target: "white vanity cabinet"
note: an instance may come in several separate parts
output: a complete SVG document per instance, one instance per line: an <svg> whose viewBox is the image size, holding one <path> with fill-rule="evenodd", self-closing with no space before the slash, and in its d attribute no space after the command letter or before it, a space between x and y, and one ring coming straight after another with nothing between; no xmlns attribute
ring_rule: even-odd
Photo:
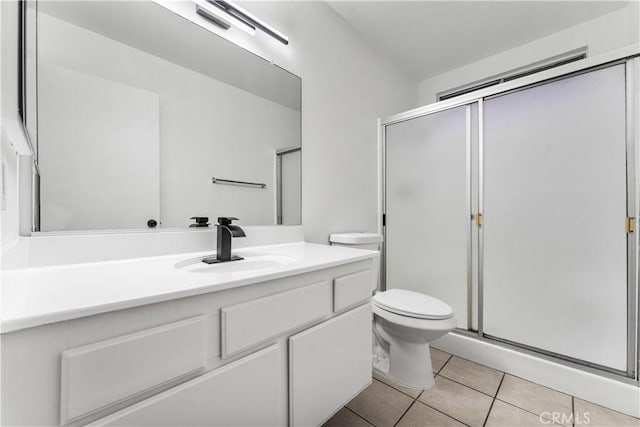
<svg viewBox="0 0 640 427"><path fill-rule="evenodd" d="M371 258L244 286L89 316L0 334L2 396L0 419L2 425L52 425L281 426L312 426L321 424L371 382L371 290L376 285Z"/></svg>

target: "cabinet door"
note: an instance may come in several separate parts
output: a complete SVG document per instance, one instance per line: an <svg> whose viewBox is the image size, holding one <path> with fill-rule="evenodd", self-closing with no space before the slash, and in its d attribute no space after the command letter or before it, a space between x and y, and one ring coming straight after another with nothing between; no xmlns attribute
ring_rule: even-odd
<svg viewBox="0 0 640 427"><path fill-rule="evenodd" d="M130 426L275 426L282 425L281 412L283 395L282 391L281 352L277 344L222 367L98 421L95 425Z"/></svg>
<svg viewBox="0 0 640 427"><path fill-rule="evenodd" d="M294 426L318 426L371 382L371 325L372 317L370 304L366 304L291 337L289 341L290 385L290 423Z"/></svg>
<svg viewBox="0 0 640 427"><path fill-rule="evenodd" d="M61 354L61 392L60 407L62 424L86 415L162 384L204 368L204 316L193 318L67 350Z"/></svg>

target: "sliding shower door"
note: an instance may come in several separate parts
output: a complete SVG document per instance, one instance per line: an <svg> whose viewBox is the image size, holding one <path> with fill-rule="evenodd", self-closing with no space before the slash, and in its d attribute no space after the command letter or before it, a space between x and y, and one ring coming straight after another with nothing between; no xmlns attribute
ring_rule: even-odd
<svg viewBox="0 0 640 427"><path fill-rule="evenodd" d="M302 224L301 210L302 185L301 178L302 152L300 147L294 147L276 151L276 195L277 225L297 225Z"/></svg>
<svg viewBox="0 0 640 427"><path fill-rule="evenodd" d="M621 371L627 371L627 234L624 227L627 214L627 172L625 122L625 65L616 65L496 97L484 101L483 168L482 284L483 306L483 331L486 335L583 362Z"/></svg>
<svg viewBox="0 0 640 427"><path fill-rule="evenodd" d="M471 106L462 106L386 126L385 143L386 182L385 199L386 225L385 229L386 289L399 288L421 292L445 301L452 307L458 319L458 326L466 329L469 318L468 288L469 284L470 174L469 170L471 137Z"/></svg>

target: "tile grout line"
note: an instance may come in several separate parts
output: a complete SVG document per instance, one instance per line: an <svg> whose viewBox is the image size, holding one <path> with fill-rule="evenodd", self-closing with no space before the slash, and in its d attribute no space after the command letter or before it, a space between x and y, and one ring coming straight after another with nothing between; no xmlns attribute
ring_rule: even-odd
<svg viewBox="0 0 640 427"><path fill-rule="evenodd" d="M472 360L459 357L460 359L467 360L471 362L498 372L501 372L503 375L495 395L491 395L483 391L476 389L449 377L441 373L441 372L454 355L452 354L447 360L437 375L439 375L455 383L493 398L494 401L497 400L539 417L540 415L513 403L497 398L499 390L506 375L510 375L520 380L525 381L544 388L548 390L563 394L571 398L573 423L568 427L576 427L575 420L575 396L550 387L545 386L539 383L525 379L516 375L509 374L505 372L499 371L486 365L480 364ZM493 406L493 400L490 409L491 410Z"/></svg>
<svg viewBox="0 0 640 427"><path fill-rule="evenodd" d="M446 413L432 406L427 403L420 400L419 399L427 390L425 389L415 398L414 403L417 402L426 406L448 417L457 421L466 426L470 426L469 425ZM438 374L434 374L434 380L437 375ZM408 408L407 411L408 413ZM404 418L404 413L403 416Z"/></svg>
<svg viewBox="0 0 640 427"><path fill-rule="evenodd" d="M463 386L472 390L483 394L492 398L496 398L499 388L502 383L502 378L501 380L498 388L495 395L492 395L483 391L479 390L476 389L458 381L454 379L452 379L443 374L438 373L437 376L442 376L442 377L459 385ZM504 373L500 371L496 371L502 373L504 378L505 373Z"/></svg>
<svg viewBox="0 0 640 427"><path fill-rule="evenodd" d="M446 413L441 410L430 405L422 401L416 401L446 416L447 417L452 419L466 426L468 426L470 425L456 418L451 415Z"/></svg>
<svg viewBox="0 0 640 427"><path fill-rule="evenodd" d="M541 414L537 414L527 409L521 407L515 404L502 399L500 399L496 397L495 400L497 400L520 410L536 416L539 418L541 417ZM563 424L556 424L552 419L544 418L544 419L549 421L551 425L555 425L564 426ZM569 427L573 427L573 425Z"/></svg>
<svg viewBox="0 0 640 427"><path fill-rule="evenodd" d="M486 416L483 422L482 426L485 427L486 425L496 399L494 398L492 401Z"/></svg>
<svg viewBox="0 0 640 427"><path fill-rule="evenodd" d="M368 424L375 427L374 425L365 418L349 408L345 406L344 407L344 408L366 422Z"/></svg>
<svg viewBox="0 0 640 427"><path fill-rule="evenodd" d="M398 420L393 424L393 427L396 427L407 413L413 406L415 404L417 400L413 400L409 406L402 414Z"/></svg>
<svg viewBox="0 0 640 427"><path fill-rule="evenodd" d="M394 383L389 379L390 384L374 377L371 378L378 381L384 384L389 386L398 391L411 398L415 400L419 398L419 397L426 389L415 389L420 391L417 397L414 397L403 390L402 390L397 386L402 386ZM443 353L448 354L448 356L446 360L443 364L438 371L432 371L434 378L437 376L452 358L453 354L445 352L441 350L434 348L436 350ZM408 386L403 386L406 387ZM410 388L412 387L407 387Z"/></svg>
<svg viewBox="0 0 640 427"><path fill-rule="evenodd" d="M383 381L379 381L382 382L384 384L389 386L395 390L414 400L418 398L416 397L415 397L402 390L398 387L395 386L391 384L389 384ZM423 389L414 389L416 390L420 390L420 392L418 395L418 396L425 390Z"/></svg>
<svg viewBox="0 0 640 427"><path fill-rule="evenodd" d="M554 388L546 386L537 382L518 376L511 373L504 372L507 374L513 377L523 381L528 382L540 387L562 394L572 397L574 396L572 394L566 393Z"/></svg>
<svg viewBox="0 0 640 427"><path fill-rule="evenodd" d="M414 397L406 392L400 389L399 387L403 386L402 385L393 383L391 384L381 380L374 377L371 377L375 380L390 387L399 392L412 399L417 399L417 397ZM418 396L425 390L423 389L416 389L414 390L419 390L420 392ZM412 387L405 386L404 387L410 388Z"/></svg>
<svg viewBox="0 0 640 427"><path fill-rule="evenodd" d="M436 373L437 374L439 374L444 368L452 358L453 356L453 354L449 354L449 356L445 362ZM442 350L437 350L440 351ZM433 366L433 363L432 364Z"/></svg>
<svg viewBox="0 0 640 427"><path fill-rule="evenodd" d="M495 396L492 397L493 399L490 406L489 411L488 411L483 423L482 426L485 427L488 420L491 412L493 408L495 402L497 398L498 393L501 387L505 377L505 374L503 373L501 380L497 389L496 392Z"/></svg>
<svg viewBox="0 0 640 427"><path fill-rule="evenodd" d="M571 398L571 407L572 421L566 427L577 427L575 416L576 407L575 402L576 397L572 395L517 376L509 374L464 358L460 358L487 368L501 374L500 381L493 395L470 386L459 381L448 377L446 373L442 373L454 356L450 353L438 371L433 371L434 379L439 376L469 390L491 398L491 403L487 411L481 426L486 427L496 401L498 401L513 408L537 417L541 420L543 419L542 415L536 413L529 409L523 408L519 404L510 402L504 398L510 396L502 394L504 399L497 398L507 375L511 375L513 378L524 381L551 391L566 395ZM421 389L416 389L410 394L400 388L406 387L391 381L387 382L376 378L372 378L374 382L380 383L399 393L407 398L411 399L410 405L404 410L399 418L392 426L397 427L417 402L438 413L450 419L460 423L468 427L469 425L426 402L419 400L429 390ZM379 427L363 416L345 406L345 409L364 421L371 427ZM565 427L563 424L555 424L552 419L544 417L544 420L548 421L555 426L561 427ZM414 397L413 395L416 390L419 393Z"/></svg>
<svg viewBox="0 0 640 427"><path fill-rule="evenodd" d="M507 375L520 379L520 380L529 382L533 384L539 385L549 390L555 391L562 394L566 394L554 389L547 387L543 386L539 384L510 374L504 373L503 378L496 392L495 400L497 400L506 404L510 405L523 411L536 416L540 419L543 416L540 414L538 414L528 409L522 407L517 404L508 401L497 397L503 382ZM572 415L573 413L573 395L567 395L571 397L572 407ZM558 425L552 420L548 420L554 425ZM573 423L568 427L576 427Z"/></svg>
<svg viewBox="0 0 640 427"><path fill-rule="evenodd" d="M403 413L398 420L394 423L393 427L396 427L408 412L418 400L418 399L425 391L424 389L414 398L411 396L413 400L411 404L409 406Z"/></svg>

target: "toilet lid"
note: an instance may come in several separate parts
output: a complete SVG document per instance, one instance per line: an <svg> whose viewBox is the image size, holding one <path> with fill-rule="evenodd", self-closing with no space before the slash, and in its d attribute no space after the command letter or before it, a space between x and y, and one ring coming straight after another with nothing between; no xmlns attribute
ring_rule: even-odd
<svg viewBox="0 0 640 427"><path fill-rule="evenodd" d="M376 293L373 298L374 303L380 308L401 315L418 318L429 319L445 319L450 318L453 314L452 308L447 304L437 299L424 294L407 290L397 289L392 289L382 292Z"/></svg>

